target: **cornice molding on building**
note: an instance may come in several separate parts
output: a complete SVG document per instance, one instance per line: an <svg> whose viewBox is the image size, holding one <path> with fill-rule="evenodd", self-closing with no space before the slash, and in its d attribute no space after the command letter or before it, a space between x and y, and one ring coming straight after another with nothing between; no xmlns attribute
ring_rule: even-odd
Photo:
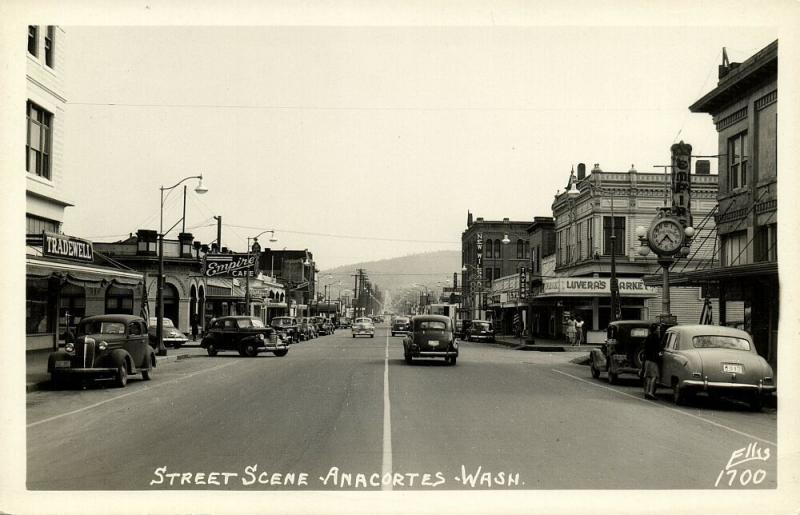
<svg viewBox="0 0 800 515"><path fill-rule="evenodd" d="M62 95L49 87L40 81L29 75L27 75L28 81L40 88L47 93L51 95L61 102L65 104L67 103L67 99Z"/></svg>

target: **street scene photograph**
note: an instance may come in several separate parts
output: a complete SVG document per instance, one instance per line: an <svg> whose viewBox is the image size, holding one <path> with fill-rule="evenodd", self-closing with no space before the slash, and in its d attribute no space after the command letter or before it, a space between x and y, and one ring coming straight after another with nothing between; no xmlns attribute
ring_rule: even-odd
<svg viewBox="0 0 800 515"><path fill-rule="evenodd" d="M19 465L0 482L0 511L13 513L272 512L582 512L604 508L622 512L684 510L707 502L726 512L786 513L797 509L797 445L788 425L798 417L792 390L797 358L786 323L797 323L790 297L797 250L791 220L796 177L778 189L778 168L793 167L797 95L781 99L798 42L765 14L746 24L635 23L557 21L517 24L487 8L476 23L271 23L240 16L202 23L138 21L139 5L129 21L116 15L103 22L20 13L3 25L6 97L2 170L10 178L9 237L20 241L24 206L24 252L8 262L7 363L17 371L9 376L7 457ZM683 13L696 18L721 12L715 5ZM796 6L774 2L796 17Z"/></svg>

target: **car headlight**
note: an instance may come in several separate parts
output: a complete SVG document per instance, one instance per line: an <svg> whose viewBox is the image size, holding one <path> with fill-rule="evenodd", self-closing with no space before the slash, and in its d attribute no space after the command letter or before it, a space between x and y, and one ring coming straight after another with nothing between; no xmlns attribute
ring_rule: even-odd
<svg viewBox="0 0 800 515"><path fill-rule="evenodd" d="M100 341L98 345L98 349L102 351L107 349L107 342L103 341Z"/></svg>
<svg viewBox="0 0 800 515"><path fill-rule="evenodd" d="M454 349L458 349L458 343L454 341L452 344L452 346Z"/></svg>
<svg viewBox="0 0 800 515"><path fill-rule="evenodd" d="M69 353L70 353L74 352L75 348L73 343L69 342L70 343L66 343L65 347L65 351Z"/></svg>
<svg viewBox="0 0 800 515"><path fill-rule="evenodd" d="M263 334L259 334L258 337L260 340L264 340L264 336Z"/></svg>

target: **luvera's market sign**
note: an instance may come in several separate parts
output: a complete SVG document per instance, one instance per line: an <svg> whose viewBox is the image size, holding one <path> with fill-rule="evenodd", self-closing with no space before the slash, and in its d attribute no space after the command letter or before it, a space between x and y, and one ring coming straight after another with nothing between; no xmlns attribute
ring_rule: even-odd
<svg viewBox="0 0 800 515"><path fill-rule="evenodd" d="M85 240L65 235L46 232L43 232L43 243L42 247L44 255L49 256L64 258L87 262L93 262L93 247L92 242Z"/></svg>
<svg viewBox="0 0 800 515"><path fill-rule="evenodd" d="M610 295L610 278L577 277L579 278L563 277L564 278L544 279L542 286L540 296L601 296ZM659 293L653 288L646 286L641 279L622 278L618 279L620 295L625 296L631 296L650 297L655 296Z"/></svg>
<svg viewBox="0 0 800 515"><path fill-rule="evenodd" d="M255 276L255 267L257 256L245 254L208 254L205 259L204 275L207 277L218 277L223 276L238 277Z"/></svg>

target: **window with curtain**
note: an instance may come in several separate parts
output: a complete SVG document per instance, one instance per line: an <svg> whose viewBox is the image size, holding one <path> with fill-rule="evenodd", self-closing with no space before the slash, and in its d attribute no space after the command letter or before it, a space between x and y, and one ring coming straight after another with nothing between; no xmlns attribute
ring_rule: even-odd
<svg viewBox="0 0 800 515"><path fill-rule="evenodd" d="M625 217L613 217L613 230L615 237L615 255L620 256L624 255L625 235ZM612 217L603 216L603 223L604 255L611 255Z"/></svg>
<svg viewBox="0 0 800 515"><path fill-rule="evenodd" d="M27 133L26 156L26 169L28 173L33 173L46 179L51 179L51 142L52 114L33 103L29 101L27 103Z"/></svg>
<svg viewBox="0 0 800 515"><path fill-rule="evenodd" d="M501 247L502 249L502 244L500 240L494 240L494 258L497 259L502 259L502 254Z"/></svg>
<svg viewBox="0 0 800 515"><path fill-rule="evenodd" d="M493 240L489 239L485 241L484 248L485 257L488 258L493 258Z"/></svg>
<svg viewBox="0 0 800 515"><path fill-rule="evenodd" d="M729 139L728 142L728 184L730 190L747 186L747 170L748 166L747 145L747 132L744 131Z"/></svg>

